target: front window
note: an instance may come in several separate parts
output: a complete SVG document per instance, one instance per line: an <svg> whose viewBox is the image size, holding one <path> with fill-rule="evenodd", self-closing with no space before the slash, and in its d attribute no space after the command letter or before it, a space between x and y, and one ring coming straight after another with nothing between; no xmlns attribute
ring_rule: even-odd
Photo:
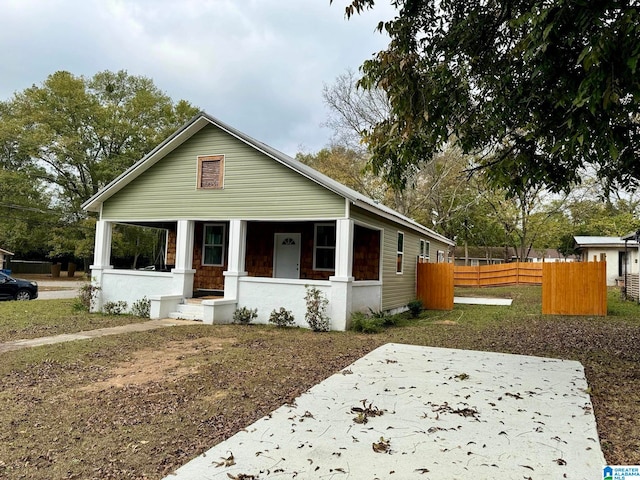
<svg viewBox="0 0 640 480"><path fill-rule="evenodd" d="M324 223L320 224L315 224L314 241L314 270L321 270L334 271L335 269L336 232L336 226L332 223Z"/></svg>
<svg viewBox="0 0 640 480"><path fill-rule="evenodd" d="M203 265L223 266L224 262L224 253L225 225L221 224L208 224L204 226L203 245Z"/></svg>
<svg viewBox="0 0 640 480"><path fill-rule="evenodd" d="M396 272L399 274L403 273L403 269L404 247L404 232L397 232L397 265Z"/></svg>

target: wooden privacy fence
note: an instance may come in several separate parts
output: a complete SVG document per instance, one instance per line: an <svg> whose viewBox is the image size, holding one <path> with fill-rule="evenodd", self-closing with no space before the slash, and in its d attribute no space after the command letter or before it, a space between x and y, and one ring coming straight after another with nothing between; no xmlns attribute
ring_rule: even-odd
<svg viewBox="0 0 640 480"><path fill-rule="evenodd" d="M431 310L452 310L454 302L454 266L450 263L417 263L417 298L423 302L424 308Z"/></svg>
<svg viewBox="0 0 640 480"><path fill-rule="evenodd" d="M522 284L539 285L543 283L542 278L542 267L543 263L532 263L516 262L512 263L477 266L454 266L454 282L455 286L472 286L477 287Z"/></svg>
<svg viewBox="0 0 640 480"><path fill-rule="evenodd" d="M625 278L624 291L627 299L630 299L636 301L640 301L640 276L637 274L626 274Z"/></svg>
<svg viewBox="0 0 640 480"><path fill-rule="evenodd" d="M542 314L568 315L595 315L606 316L607 310L606 262L597 262L544 263L542 278Z"/></svg>

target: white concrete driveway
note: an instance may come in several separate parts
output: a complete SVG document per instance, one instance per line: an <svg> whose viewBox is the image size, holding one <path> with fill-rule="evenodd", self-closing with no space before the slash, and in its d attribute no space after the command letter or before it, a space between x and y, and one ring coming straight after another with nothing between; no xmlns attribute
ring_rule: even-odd
<svg viewBox="0 0 640 480"><path fill-rule="evenodd" d="M578 362L536 357L392 344L386 344L360 359L342 372L332 376L296 399L295 404L283 406L169 475L165 480L220 479L368 479L600 479L605 460L600 447L594 416L582 365Z"/></svg>

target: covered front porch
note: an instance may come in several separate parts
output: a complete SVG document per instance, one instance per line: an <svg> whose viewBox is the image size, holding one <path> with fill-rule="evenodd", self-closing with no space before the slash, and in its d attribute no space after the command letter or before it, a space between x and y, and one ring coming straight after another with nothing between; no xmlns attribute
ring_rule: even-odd
<svg viewBox="0 0 640 480"><path fill-rule="evenodd" d="M344 218L316 221L254 221L237 219L229 220L180 220L154 225L166 231L165 271L113 269L111 261L112 222L99 221L96 230L95 259L92 269L92 283L101 288L94 310L101 310L105 302L126 301L129 305L145 296L151 300L151 318L180 316L179 310L190 310L188 318L198 318L206 323L230 323L236 307L258 308L257 323L267 323L271 311L283 307L292 312L298 325L307 326L305 320L306 305L304 299L307 285L317 287L329 301L328 312L333 330L345 330L352 311L380 308L382 284L381 278L382 236L381 230ZM203 298L197 308L187 306L187 299ZM139 225L154 226L150 223L140 221Z"/></svg>

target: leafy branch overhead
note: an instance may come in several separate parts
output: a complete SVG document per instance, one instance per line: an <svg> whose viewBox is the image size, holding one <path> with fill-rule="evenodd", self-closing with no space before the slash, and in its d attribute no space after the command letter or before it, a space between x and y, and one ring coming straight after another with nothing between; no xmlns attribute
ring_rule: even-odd
<svg viewBox="0 0 640 480"><path fill-rule="evenodd" d="M396 186L403 186L414 170L453 140L467 153L480 154L480 168L487 168L492 178L516 190L544 184L555 190L566 189L579 180L581 171L588 166L613 184L637 184L640 177L640 117L638 110L640 87L638 64L640 57L640 14L635 1L571 2L556 0L550 2L461 0L395 0L398 16L377 26L391 38L388 47L363 63L360 85L369 89L382 88L390 101L390 115L367 130L365 139L373 153L372 164L374 171L384 173ZM347 18L374 6L375 0L353 0L346 8Z"/></svg>

